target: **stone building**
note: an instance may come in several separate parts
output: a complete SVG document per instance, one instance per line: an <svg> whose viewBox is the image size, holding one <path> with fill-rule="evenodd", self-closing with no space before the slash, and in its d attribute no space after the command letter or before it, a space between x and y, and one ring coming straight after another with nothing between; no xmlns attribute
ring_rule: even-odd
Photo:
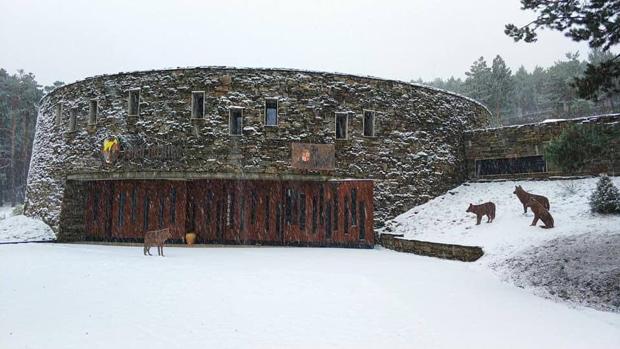
<svg viewBox="0 0 620 349"><path fill-rule="evenodd" d="M201 241L212 242L372 246L373 227L443 192L467 178L463 133L486 125L490 112L476 101L444 91L405 82L341 74L278 69L246 69L219 67L195 68L158 70L97 76L57 88L41 100L27 191L26 214L42 218L56 230L59 240L139 240L144 230L172 225L179 240L188 229L197 232Z"/></svg>

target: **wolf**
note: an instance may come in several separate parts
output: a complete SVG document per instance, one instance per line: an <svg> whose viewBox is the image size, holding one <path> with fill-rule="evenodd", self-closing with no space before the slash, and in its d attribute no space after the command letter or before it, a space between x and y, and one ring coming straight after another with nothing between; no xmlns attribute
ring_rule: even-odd
<svg viewBox="0 0 620 349"><path fill-rule="evenodd" d="M164 256L163 251L163 247L166 241L172 237L171 233L170 228L163 228L165 229L155 230L145 232L144 241L144 255L150 255L150 247L156 244L158 251L158 256Z"/></svg>
<svg viewBox="0 0 620 349"><path fill-rule="evenodd" d="M470 203L470 204L466 212L471 212L477 214L477 221L476 225L480 224L482 216L485 215L488 217L487 223L491 223L495 217L495 211L496 207L493 202L488 202L478 205L474 205Z"/></svg>
<svg viewBox="0 0 620 349"><path fill-rule="evenodd" d="M518 198L521 202L524 210L524 215L527 211L527 204L530 198L534 198L539 203L548 211L550 208L549 200L545 196L533 194L527 192L519 185L515 186L515 190L512 194L516 194Z"/></svg>

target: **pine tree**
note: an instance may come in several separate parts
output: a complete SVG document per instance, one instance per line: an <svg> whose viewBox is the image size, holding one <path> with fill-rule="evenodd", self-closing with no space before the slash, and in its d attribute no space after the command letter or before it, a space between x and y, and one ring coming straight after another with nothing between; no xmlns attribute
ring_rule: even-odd
<svg viewBox="0 0 620 349"><path fill-rule="evenodd" d="M607 175L602 175L595 190L590 197L590 205L593 212L605 214L616 213L620 213L620 193L618 189Z"/></svg>

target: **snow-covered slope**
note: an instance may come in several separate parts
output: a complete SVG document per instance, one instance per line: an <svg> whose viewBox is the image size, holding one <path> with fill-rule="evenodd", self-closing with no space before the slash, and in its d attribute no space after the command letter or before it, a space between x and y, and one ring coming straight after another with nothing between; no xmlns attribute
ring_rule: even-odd
<svg viewBox="0 0 620 349"><path fill-rule="evenodd" d="M388 222L383 232L404 234L404 238L468 245L481 246L486 254L475 264L480 268L493 270L501 277L544 297L593 307L602 310L620 311L620 288L618 282L620 275L620 254L617 249L620 245L620 215L603 215L590 213L589 198L596 186L597 178L548 181L516 181L481 183L467 183L405 213ZM550 201L550 211L556 223L554 229L547 229L531 226L533 215L530 210L524 216L522 205L514 193L515 185L522 185L526 191L547 196ZM476 226L475 214L465 212L470 203L479 204L490 200L496 204L496 219L491 223L486 223L486 217ZM616 186L620 185L620 176L611 179Z"/></svg>
<svg viewBox="0 0 620 349"><path fill-rule="evenodd" d="M16 216L10 216L4 219L0 219L0 243L13 242L42 241L50 241L55 239L55 235L50 227L41 221L36 219L31 218L21 215Z"/></svg>
<svg viewBox="0 0 620 349"><path fill-rule="evenodd" d="M382 232L404 234L405 238L467 245L475 245L483 247L485 254L481 261L487 263L502 259L520 250L539 245L558 237L587 233L596 234L620 233L620 216L592 214L588 202L591 194L596 186L597 178L582 179L543 181L514 181L479 183L466 183L422 205L416 207L388 222ZM531 226L533 215L530 210L524 216L522 205L514 193L515 185L521 185L526 191L547 196L550 201L550 210L555 222L555 229L543 229ZM465 212L469 203L478 204L492 200L496 206L496 217L493 223L486 224L486 215L477 227L475 214ZM620 177L612 177L614 184L620 187ZM538 225L543 225L539 220Z"/></svg>

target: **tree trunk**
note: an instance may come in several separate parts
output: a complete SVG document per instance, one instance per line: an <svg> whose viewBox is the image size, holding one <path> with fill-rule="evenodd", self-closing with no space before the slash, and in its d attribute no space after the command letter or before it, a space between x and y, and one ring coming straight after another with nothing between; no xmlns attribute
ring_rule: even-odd
<svg viewBox="0 0 620 349"><path fill-rule="evenodd" d="M12 116L11 139L11 151L10 168L9 172L10 176L10 181L9 186L10 184L11 207L14 207L16 204L16 168L15 164L16 148L16 134L17 118L16 115L18 114L13 111Z"/></svg>

